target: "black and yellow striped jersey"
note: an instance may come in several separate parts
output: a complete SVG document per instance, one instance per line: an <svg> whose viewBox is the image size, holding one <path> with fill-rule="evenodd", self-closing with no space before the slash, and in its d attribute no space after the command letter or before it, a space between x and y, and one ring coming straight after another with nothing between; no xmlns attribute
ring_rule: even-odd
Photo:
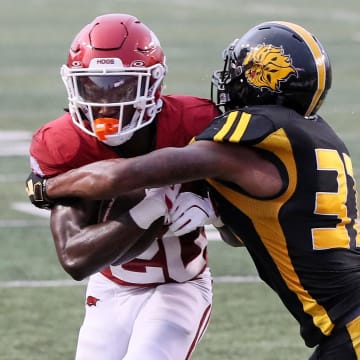
<svg viewBox="0 0 360 360"><path fill-rule="evenodd" d="M312 119L305 118L290 109L274 105L248 107L240 111L232 111L218 117L195 140L211 140L217 142L238 143L255 148L277 165L283 179L283 189L278 195L271 198L255 198L233 183L207 179L217 201L223 222L243 240L257 267L260 277L278 294L285 305L300 324L302 336L308 346L315 346L323 336L329 335L335 326L340 326L350 311L360 306L360 237L357 222L356 192L351 159L347 148L328 124L319 116Z"/></svg>

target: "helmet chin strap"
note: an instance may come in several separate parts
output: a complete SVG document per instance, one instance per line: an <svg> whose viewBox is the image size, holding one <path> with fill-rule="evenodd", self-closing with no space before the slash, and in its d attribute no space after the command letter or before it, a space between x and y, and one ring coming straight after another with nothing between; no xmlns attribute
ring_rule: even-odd
<svg viewBox="0 0 360 360"><path fill-rule="evenodd" d="M121 134L119 135L115 138L111 138L102 141L103 143L109 146L118 146L123 144L130 140L131 138L134 134L134 132L130 132L126 134Z"/></svg>

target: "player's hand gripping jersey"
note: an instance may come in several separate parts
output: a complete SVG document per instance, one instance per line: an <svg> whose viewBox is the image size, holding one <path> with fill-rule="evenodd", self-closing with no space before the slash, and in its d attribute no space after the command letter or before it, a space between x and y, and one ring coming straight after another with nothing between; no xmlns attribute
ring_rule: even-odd
<svg viewBox="0 0 360 360"><path fill-rule="evenodd" d="M183 282L194 278L202 272L207 266L206 238L203 230L199 230L180 237L175 237L169 232L161 239L154 242L142 255L130 262L122 265L111 266L103 271L103 275L120 284L148 285L170 282ZM30 149L32 170L43 176L50 177L95 161L119 157L112 147L106 146L95 138L86 134L72 123L71 116L67 113L61 117L45 125L37 131L33 138ZM156 119L156 139L154 148L158 149L169 146L181 147L187 144L194 136L198 134L219 114L216 108L210 101L188 96L162 96L163 107Z"/></svg>
<svg viewBox="0 0 360 360"><path fill-rule="evenodd" d="M307 120L288 108L267 105L246 108L246 112L240 111L229 112L217 118L212 125L195 139L237 143L253 147L276 164L283 177L283 189L278 195L267 199L258 199L248 195L242 189L231 183L209 180L223 220L245 243L258 269L261 278L277 292L284 303L301 325L301 332L308 346L314 346L323 335L328 335L335 325L346 324L344 314L360 305L359 263L360 239L358 230L355 185L351 161L348 150L331 128L319 117ZM323 186L328 183L331 178L331 186Z"/></svg>

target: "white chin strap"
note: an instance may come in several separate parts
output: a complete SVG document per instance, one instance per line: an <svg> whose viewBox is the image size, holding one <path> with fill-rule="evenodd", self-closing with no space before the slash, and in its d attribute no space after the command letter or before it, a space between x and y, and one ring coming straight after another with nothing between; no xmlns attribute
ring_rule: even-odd
<svg viewBox="0 0 360 360"><path fill-rule="evenodd" d="M115 137L117 138L110 138L106 140L100 141L107 145L110 146L118 146L123 144L130 140L134 133L135 132L131 132L124 134L120 134Z"/></svg>

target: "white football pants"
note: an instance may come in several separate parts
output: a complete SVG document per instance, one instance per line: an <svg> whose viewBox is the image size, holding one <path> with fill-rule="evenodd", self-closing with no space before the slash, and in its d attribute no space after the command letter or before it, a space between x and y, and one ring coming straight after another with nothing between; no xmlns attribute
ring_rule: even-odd
<svg viewBox="0 0 360 360"><path fill-rule="evenodd" d="M189 359L195 347L206 330L210 318L212 299L212 280L208 268L198 279L182 283L168 283L153 287L121 286L111 281L99 273L90 277L86 294L87 301L85 318L80 330L76 355L76 360L182 360Z"/></svg>

